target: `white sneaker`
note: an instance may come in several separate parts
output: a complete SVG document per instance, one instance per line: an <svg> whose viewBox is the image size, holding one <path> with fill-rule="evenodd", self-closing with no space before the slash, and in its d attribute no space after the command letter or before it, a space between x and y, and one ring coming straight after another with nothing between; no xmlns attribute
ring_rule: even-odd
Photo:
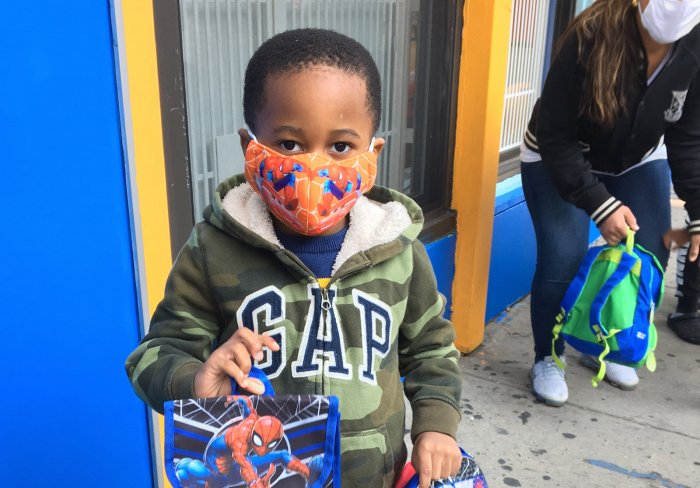
<svg viewBox="0 0 700 488"><path fill-rule="evenodd" d="M530 375L532 382L533 391L537 398L550 406L560 407L568 400L568 388L565 379L565 374L563 370L558 367L551 356L546 356L543 360L535 363L532 368ZM561 361L566 363L564 356L562 356Z"/></svg>
<svg viewBox="0 0 700 488"><path fill-rule="evenodd" d="M633 368L605 360L606 370L604 379L614 386L624 390L633 390L639 384L639 379L634 368ZM589 355L582 355L580 360L581 364L597 372L600 368L600 364L597 357Z"/></svg>

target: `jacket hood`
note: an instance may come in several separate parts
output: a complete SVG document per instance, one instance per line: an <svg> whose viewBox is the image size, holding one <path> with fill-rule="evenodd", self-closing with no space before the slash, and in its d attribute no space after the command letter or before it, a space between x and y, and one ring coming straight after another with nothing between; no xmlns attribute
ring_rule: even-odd
<svg viewBox="0 0 700 488"><path fill-rule="evenodd" d="M364 195L360 196L350 213L350 224L343 244L333 267L333 274L344 264L353 261L368 261L373 264L386 260L400 252L417 238L423 224L423 215L419 206L410 198L396 191L376 185ZM270 213L261 197L255 192L242 175L236 175L220 183L215 192L212 203L204 212L204 219L215 227L228 234L253 246L278 252L283 248L276 235Z"/></svg>

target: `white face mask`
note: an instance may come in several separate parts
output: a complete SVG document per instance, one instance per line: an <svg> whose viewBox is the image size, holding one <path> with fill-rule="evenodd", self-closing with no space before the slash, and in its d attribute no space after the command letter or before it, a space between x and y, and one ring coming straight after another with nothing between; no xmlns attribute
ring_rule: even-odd
<svg viewBox="0 0 700 488"><path fill-rule="evenodd" d="M673 43L690 32L700 21L700 0L650 0L644 11L639 5L642 25L656 42L663 44Z"/></svg>

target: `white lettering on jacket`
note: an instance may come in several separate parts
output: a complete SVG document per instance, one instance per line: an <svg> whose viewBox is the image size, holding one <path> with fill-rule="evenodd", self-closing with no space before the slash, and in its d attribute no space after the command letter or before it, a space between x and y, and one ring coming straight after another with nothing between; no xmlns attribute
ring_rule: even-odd
<svg viewBox="0 0 700 488"><path fill-rule="evenodd" d="M256 365L264 371L269 379L277 377L285 367L287 355L283 353L286 347L286 330L284 326L273 328L269 330L261 331L259 319L261 312L264 316L263 321L268 329L285 319L285 298L279 289L273 286L268 286L246 297L242 304L237 311L237 323L239 327L248 327L258 334L270 335L280 346L280 350L276 352L264 348L264 358Z"/></svg>
<svg viewBox="0 0 700 488"><path fill-rule="evenodd" d="M309 308L297 356L291 363L293 377L308 377L322 373L327 377L350 380L353 376L352 365L347 362L344 333L337 307L337 288L333 285L324 290L316 283L308 285ZM265 351L265 357L257 365L271 379L279 376L286 365L288 354L285 326L273 327L286 319L285 298L281 291L272 285L247 296L237 311L237 322L239 327L246 326L255 332L272 336L280 346L280 352ZM371 295L357 290L352 290L353 303L358 312L362 341L362 364L358 365L359 380L376 385L377 358L384 358L389 352L393 319L389 306Z"/></svg>
<svg viewBox="0 0 700 488"><path fill-rule="evenodd" d="M377 384L374 372L374 358L375 354L381 358L385 358L389 350L391 338L391 326L392 318L391 313L386 304L371 296L356 289L352 291L354 305L361 311L361 318L364 359L360 374L360 380L372 384Z"/></svg>

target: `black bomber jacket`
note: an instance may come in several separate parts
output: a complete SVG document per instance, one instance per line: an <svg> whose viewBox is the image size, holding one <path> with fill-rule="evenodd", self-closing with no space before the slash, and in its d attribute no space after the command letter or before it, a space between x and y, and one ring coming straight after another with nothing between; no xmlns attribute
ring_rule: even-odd
<svg viewBox="0 0 700 488"><path fill-rule="evenodd" d="M658 146L662 138L666 145L675 189L679 197L685 201L690 220L690 233L700 233L700 24L676 43L670 59L655 79L647 86L647 63L645 53L640 49L639 78L628 88L626 113L620 116L613 128L606 131L580 113L580 100L584 70L578 55L578 38L574 33L566 39L550 68L541 97L533 111L524 140L526 146L540 154L563 198L586 211L598 225L622 204L611 196L592 171L619 174L639 163Z"/></svg>

